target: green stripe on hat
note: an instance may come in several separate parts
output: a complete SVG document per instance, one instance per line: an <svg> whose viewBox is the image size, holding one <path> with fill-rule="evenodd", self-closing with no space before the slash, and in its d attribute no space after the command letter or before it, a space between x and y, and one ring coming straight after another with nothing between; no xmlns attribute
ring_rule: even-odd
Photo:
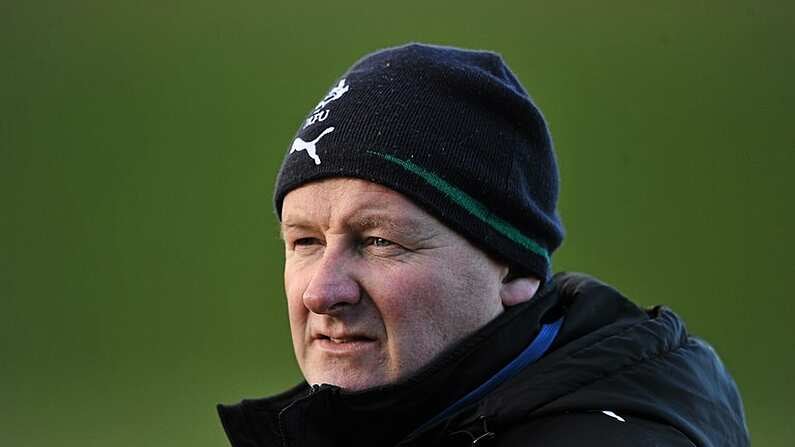
<svg viewBox="0 0 795 447"><path fill-rule="evenodd" d="M383 158L422 178L428 183L462 207L498 232L515 242L542 257L549 263L550 259L548 251L538 243L526 236L519 230L511 224L495 215L482 204L468 194L431 172L409 161L400 159L391 155L372 151L366 152Z"/></svg>

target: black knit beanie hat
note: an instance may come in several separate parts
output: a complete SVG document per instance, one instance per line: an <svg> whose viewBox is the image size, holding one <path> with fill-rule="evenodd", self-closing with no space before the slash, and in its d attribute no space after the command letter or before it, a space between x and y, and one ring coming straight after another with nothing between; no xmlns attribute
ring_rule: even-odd
<svg viewBox="0 0 795 447"><path fill-rule="evenodd" d="M276 212L280 219L283 201L288 192L308 182L328 177L355 177L383 185L402 194L483 250L508 264L515 274L531 274L544 281L550 277L550 255L562 242L563 230L556 212L558 173L550 135L543 116L500 56L491 52L418 44L410 44L369 54L352 66L302 122L295 139L279 170L274 197Z"/></svg>

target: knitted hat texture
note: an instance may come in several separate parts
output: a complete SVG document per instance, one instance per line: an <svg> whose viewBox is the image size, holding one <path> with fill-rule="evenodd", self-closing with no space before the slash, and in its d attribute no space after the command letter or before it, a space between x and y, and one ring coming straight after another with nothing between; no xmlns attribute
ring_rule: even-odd
<svg viewBox="0 0 795 447"><path fill-rule="evenodd" d="M276 214L280 217L284 198L288 192L314 180L333 177L354 177L381 184L402 194L483 250L522 272L546 280L550 275L550 256L563 239L563 229L556 211L558 191L558 172L550 134L542 114L500 56L492 52L421 44L409 44L372 53L359 60L340 78L302 123L279 171L274 196Z"/></svg>

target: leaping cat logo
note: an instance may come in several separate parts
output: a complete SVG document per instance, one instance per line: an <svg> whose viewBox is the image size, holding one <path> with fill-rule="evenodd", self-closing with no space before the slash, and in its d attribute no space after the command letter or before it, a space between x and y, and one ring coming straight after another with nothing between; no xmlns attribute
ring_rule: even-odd
<svg viewBox="0 0 795 447"><path fill-rule="evenodd" d="M340 98L345 93L349 90L349 86L346 83L346 79L343 78L338 84L337 86L333 87L325 97L317 105L314 110L316 112L322 109L331 102Z"/></svg>
<svg viewBox="0 0 795 447"><path fill-rule="evenodd" d="M300 138L296 138L293 143L291 149L289 153L297 152L306 150L307 154L313 159L316 165L322 164L319 157L316 152L316 145L321 138L330 132L334 131L334 127L329 127L322 131L318 137L313 140L308 142L303 140Z"/></svg>

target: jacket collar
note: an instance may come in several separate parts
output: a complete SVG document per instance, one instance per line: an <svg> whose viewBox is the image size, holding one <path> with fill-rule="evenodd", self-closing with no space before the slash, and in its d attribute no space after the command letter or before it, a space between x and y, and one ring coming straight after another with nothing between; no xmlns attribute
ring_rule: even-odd
<svg viewBox="0 0 795 447"><path fill-rule="evenodd" d="M555 275L560 307L565 309L565 322L549 353L500 386L480 401L461 410L438 426L417 434L408 440L413 445L438 445L447 434L466 433L462 440L471 442L477 434L490 434L499 438L530 420L549 417L572 412L598 412L605 409L658 422L685 435L694 445L713 446L744 446L749 444L742 403L734 382L711 347L699 339L689 336L682 320L668 309L661 307L645 310L636 306L614 289L584 274ZM583 439L583 445L594 441Z"/></svg>
<svg viewBox="0 0 795 447"><path fill-rule="evenodd" d="M442 354L416 374L399 383L358 392L347 392L331 385L309 386L304 382L282 394L263 399L245 400L235 405L219 405L218 409L225 430L233 446L253 447L275 445L351 446L394 445L448 406L479 386L522 352L536 335L541 324L559 312L553 311L558 296L551 285L529 302L512 307L482 328Z"/></svg>

